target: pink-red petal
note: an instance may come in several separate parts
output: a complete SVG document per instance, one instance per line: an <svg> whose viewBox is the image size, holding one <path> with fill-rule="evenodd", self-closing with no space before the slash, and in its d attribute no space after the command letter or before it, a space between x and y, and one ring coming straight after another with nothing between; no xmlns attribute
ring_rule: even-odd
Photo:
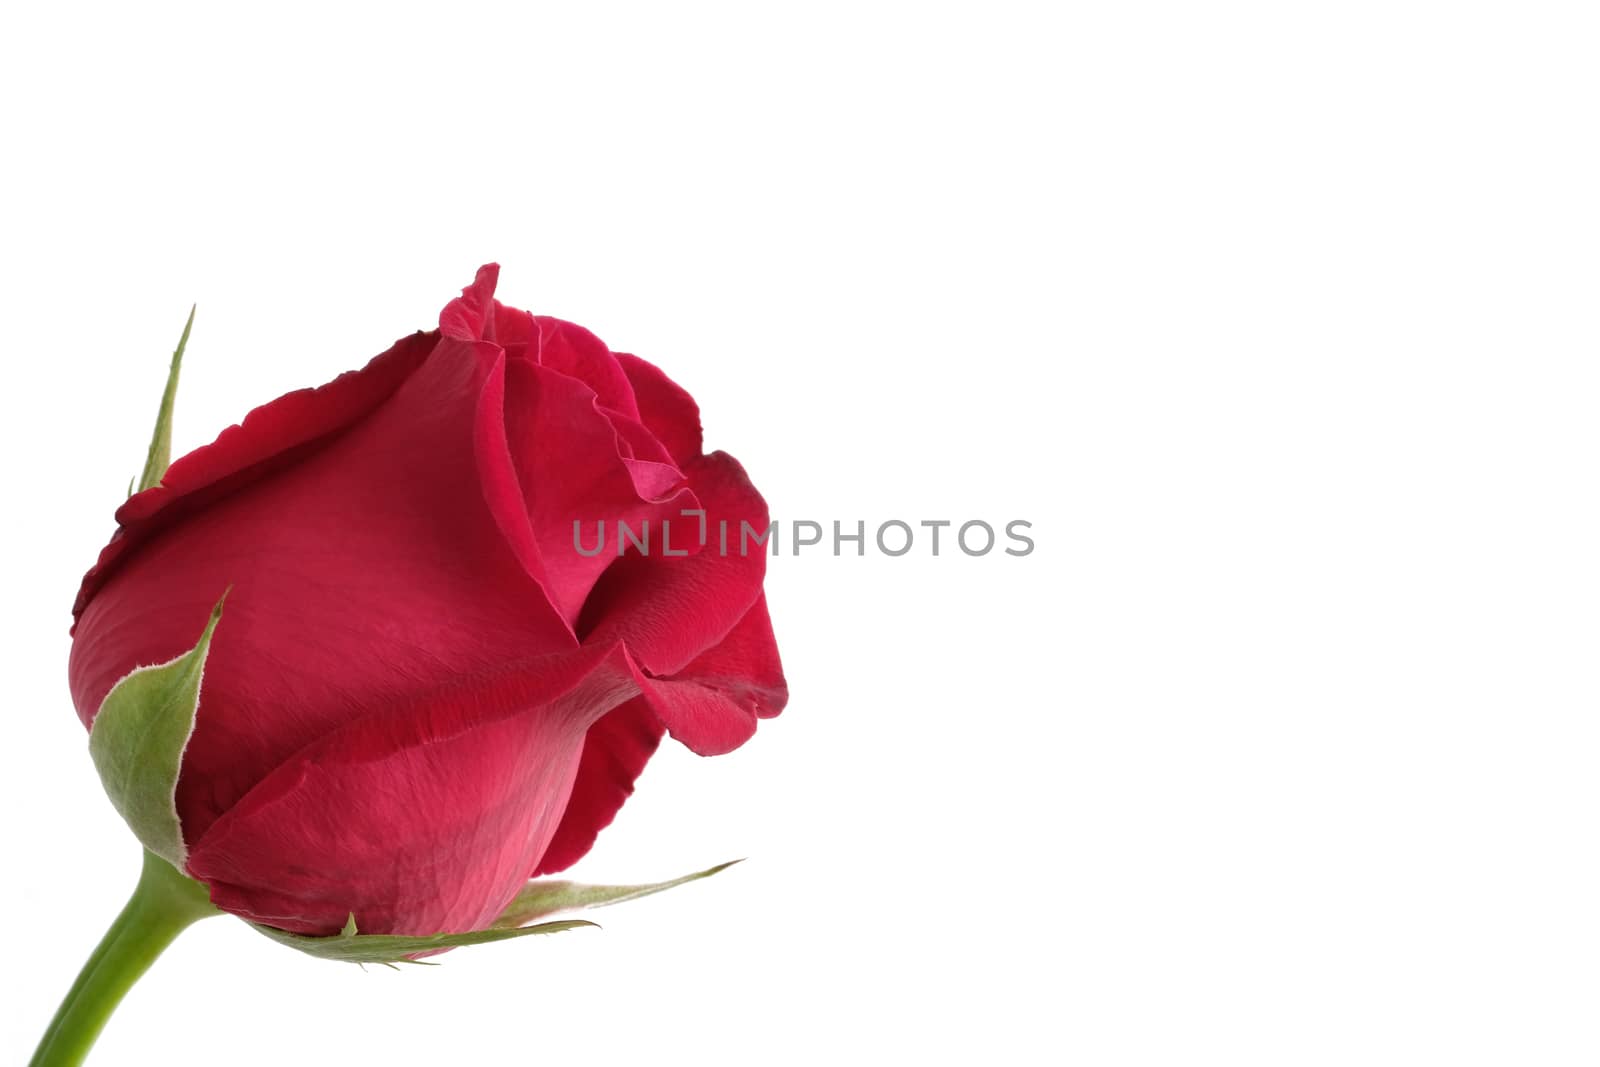
<svg viewBox="0 0 1600 1067"><path fill-rule="evenodd" d="M566 869L585 855L634 790L634 784L658 746L663 730L670 725L674 737L701 755L727 752L752 736L758 719L778 715L787 701L787 688L763 595L724 639L672 678L640 678L643 694L614 710L589 729L572 794L559 827L533 877Z"/></svg>
<svg viewBox="0 0 1600 1067"><path fill-rule="evenodd" d="M211 650L206 686L177 797L187 835L197 835L286 757L367 709L402 702L418 691L528 655L577 647L570 630L513 554L486 503L475 451L486 388L502 355L492 344L445 339L381 407L327 445L247 491L224 496L142 546L101 589L82 616L68 667L74 698L86 724L113 683L134 666L167 660L192 644L194 619L203 619L224 588L234 588Z"/></svg>
<svg viewBox="0 0 1600 1067"><path fill-rule="evenodd" d="M525 515L544 589L570 625L575 623L596 580L614 558L620 522L637 534L698 503L681 473L667 465L623 458L617 429L597 406L594 391L576 379L521 359L505 362L504 425L507 445L523 491L518 513ZM579 550L576 538L584 531L596 531L602 521L609 532L605 549L591 556Z"/></svg>
<svg viewBox="0 0 1600 1067"><path fill-rule="evenodd" d="M497 285L499 265L491 262L479 268L472 283L463 289L461 296L449 302L440 314L440 332L444 337L466 342L481 341L496 341L496 322L494 293Z"/></svg>
<svg viewBox="0 0 1600 1067"><path fill-rule="evenodd" d="M535 316L534 320L539 330L538 363L552 370L582 382L596 394L601 405L636 421L639 417L633 388L618 359L600 339L590 331L573 323L547 316Z"/></svg>
<svg viewBox="0 0 1600 1067"><path fill-rule="evenodd" d="M245 918L298 933L331 934L353 913L362 932L421 935L483 928L504 909L552 840L577 774L584 730L638 693L624 652L613 646L528 662L497 674L461 680L418 701L402 714L387 711L360 718L299 752L262 781L194 845L188 873L209 885L214 903Z"/></svg>
<svg viewBox="0 0 1600 1067"><path fill-rule="evenodd" d="M675 739L700 755L719 755L739 747L755 733L758 719L776 716L786 704L788 693L764 598L760 597L722 642L670 677L640 677L643 699Z"/></svg>
<svg viewBox="0 0 1600 1067"><path fill-rule="evenodd" d="M662 678L679 672L701 654L720 643L760 596L766 565L766 548L753 540L768 531L767 506L735 459L719 451L690 462L683 470L706 515L704 546L688 558L630 554L614 561L597 582L584 607L577 632L585 643L623 641L645 671ZM692 533L698 542L697 519L674 520L674 538Z"/></svg>
<svg viewBox="0 0 1600 1067"><path fill-rule="evenodd" d="M383 404L426 359L438 340L438 334L417 333L400 341L359 370L345 373L323 387L294 391L251 411L240 424L228 428L211 444L184 455L171 465L159 485L131 497L115 513L119 529L82 581L73 612L75 623L96 593L132 553L161 532L216 501L294 464L364 419Z"/></svg>
<svg viewBox="0 0 1600 1067"><path fill-rule="evenodd" d="M618 352L615 357L627 377L637 401L639 418L666 447L680 465L686 465L702 455L702 431L698 406L690 394L654 365L636 356Z"/></svg>
<svg viewBox="0 0 1600 1067"><path fill-rule="evenodd" d="M660 719L651 711L642 698L636 698L615 709L590 728L586 736L574 787L557 831L531 877L561 871L575 863L589 851L600 831L610 824L634 788L635 781L659 745L664 728Z"/></svg>

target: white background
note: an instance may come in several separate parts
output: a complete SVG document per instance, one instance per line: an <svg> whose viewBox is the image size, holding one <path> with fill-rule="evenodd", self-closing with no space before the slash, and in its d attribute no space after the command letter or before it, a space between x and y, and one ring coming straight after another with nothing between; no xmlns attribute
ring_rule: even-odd
<svg viewBox="0 0 1600 1067"><path fill-rule="evenodd" d="M178 409L178 449L199 446L257 402L349 369L434 316L483 260L499 259L505 300L575 320L664 366L701 400L710 444L740 456L782 520L1030 519L1039 548L1028 558L784 556L768 583L794 699L744 750L708 761L669 745L577 875L593 881L661 878L737 855L751 860L719 878L595 916L606 929L455 952L438 969L367 972L297 956L229 918L195 927L128 998L97 1049L97 1064L470 1063L1593 1064L1600 1056L1597 392L1597 37L1588 4L1392 3L582 6L14 5L0 23L4 346L4 826L0 1062L20 1062L134 879L138 851L100 792L65 687L68 607L142 453L171 347L191 300L200 304Z"/></svg>

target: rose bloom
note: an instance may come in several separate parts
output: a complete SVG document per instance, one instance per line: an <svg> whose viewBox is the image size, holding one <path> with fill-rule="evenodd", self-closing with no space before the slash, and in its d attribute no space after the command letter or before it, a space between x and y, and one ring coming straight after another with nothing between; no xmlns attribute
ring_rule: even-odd
<svg viewBox="0 0 1600 1067"><path fill-rule="evenodd" d="M206 663L194 733L184 754L176 796L190 876L206 884L217 907L260 923L302 934L335 934L352 912L362 932L422 935L487 927L528 878L569 867L617 813L665 731L700 755L727 753L783 708L787 693L762 591L766 557L699 546L700 521L766 528L767 507L738 463L724 452L703 453L695 401L650 362L611 350L583 327L503 306L493 298L498 269L491 264L441 313L439 329L406 337L362 369L258 408L118 509L119 529L81 584L69 668L74 705L87 728L113 684L138 667L168 661L193 647L216 600L232 587ZM574 549L574 524L659 528L671 519L673 555L615 548L588 557Z"/></svg>

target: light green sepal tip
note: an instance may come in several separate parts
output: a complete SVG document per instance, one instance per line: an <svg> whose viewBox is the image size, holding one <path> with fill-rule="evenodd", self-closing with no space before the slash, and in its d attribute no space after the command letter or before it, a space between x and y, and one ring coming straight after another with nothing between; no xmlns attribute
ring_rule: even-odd
<svg viewBox="0 0 1600 1067"><path fill-rule="evenodd" d="M254 928L273 940L316 957L347 962L385 964L427 962L408 958L418 954L597 925L584 920L564 920L528 925L531 921L554 913L608 905L642 897L713 875L740 861L732 861L673 880L649 884L621 886L596 886L553 880L530 882L520 891L512 903L488 929L463 933L415 937L388 935L366 935L358 933L356 917L351 913L339 935L320 937L302 936L258 924Z"/></svg>
<svg viewBox="0 0 1600 1067"><path fill-rule="evenodd" d="M193 305L171 361L168 377L161 401L144 468L137 482L137 491L143 491L159 484L171 461L171 438L172 422L183 354L193 325L195 310Z"/></svg>
<svg viewBox="0 0 1600 1067"><path fill-rule="evenodd" d="M194 729L204 668L212 636L222 614L224 597L215 606L195 648L166 663L137 669L120 680L105 697L94 719L89 738L90 752L110 800L144 846L183 872L187 854L174 798L184 751Z"/></svg>
<svg viewBox="0 0 1600 1067"><path fill-rule="evenodd" d="M735 860L671 880L648 884L616 886L587 885L568 881L555 880L531 881L521 890L494 924L495 928L514 928L555 913L612 905L650 895L714 875L742 861Z"/></svg>
<svg viewBox="0 0 1600 1067"><path fill-rule="evenodd" d="M494 928L455 934L443 933L429 936L369 935L357 933L355 918L352 914L338 935L319 937L299 935L262 925L252 923L258 931L275 941L318 958L362 964L391 964L425 962L409 959L414 955L535 935L547 934L596 925L582 920L567 920L509 929Z"/></svg>

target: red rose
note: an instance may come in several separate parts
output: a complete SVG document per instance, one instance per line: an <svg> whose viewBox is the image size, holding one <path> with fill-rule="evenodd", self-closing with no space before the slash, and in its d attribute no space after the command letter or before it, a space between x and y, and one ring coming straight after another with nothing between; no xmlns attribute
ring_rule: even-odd
<svg viewBox="0 0 1600 1067"><path fill-rule="evenodd" d="M113 684L137 667L167 661L191 648L214 602L232 587L205 666L197 717L176 790L188 869L223 910L294 933L333 934L353 912L363 932L423 935L480 928L492 921L529 877L572 865L615 815L665 731L701 755L731 751L784 706L786 691L762 593L764 555L720 552L715 534L700 547L698 509L713 532L721 520L766 527L766 506L737 462L723 452L704 454L694 400L649 362L612 351L580 326L506 307L492 298L498 269L490 265L441 313L439 330L406 337L361 370L275 400L170 467L161 485L130 498L117 513L119 529L81 585L69 672L74 701L87 727ZM597 556L575 550L574 520L591 548L597 523L672 524L673 555L617 551L614 534Z"/></svg>

